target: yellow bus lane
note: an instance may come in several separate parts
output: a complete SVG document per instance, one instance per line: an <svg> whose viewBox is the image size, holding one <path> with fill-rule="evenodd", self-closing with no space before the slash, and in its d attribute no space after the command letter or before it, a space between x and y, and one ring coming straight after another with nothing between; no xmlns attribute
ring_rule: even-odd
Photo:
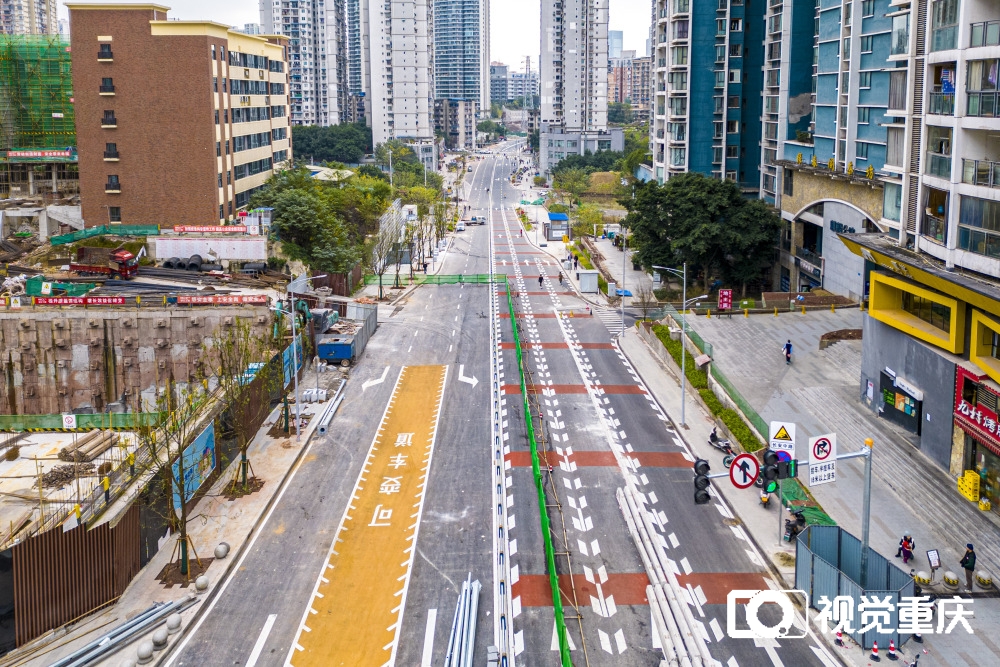
<svg viewBox="0 0 1000 667"><path fill-rule="evenodd" d="M344 665L380 667L394 662L426 486L447 375L447 366L403 366L316 586L286 663L295 667L311 667Z"/></svg>

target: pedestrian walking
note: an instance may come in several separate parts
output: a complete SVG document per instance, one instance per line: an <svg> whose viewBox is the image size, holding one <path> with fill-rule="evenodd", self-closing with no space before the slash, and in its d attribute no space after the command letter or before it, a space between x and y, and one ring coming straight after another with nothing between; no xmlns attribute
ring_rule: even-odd
<svg viewBox="0 0 1000 667"><path fill-rule="evenodd" d="M539 287L540 289L543 285L543 276L541 275L539 275L538 280Z"/></svg>
<svg viewBox="0 0 1000 667"><path fill-rule="evenodd" d="M967 591L972 593L973 575L975 571L976 563L976 555L974 550L974 546L971 542L966 545L966 551L959 564L965 569L966 573Z"/></svg>
<svg viewBox="0 0 1000 667"><path fill-rule="evenodd" d="M792 345L789 339L782 348L782 350L786 359L786 364L790 364L792 352Z"/></svg>
<svg viewBox="0 0 1000 667"><path fill-rule="evenodd" d="M902 536L899 542L899 547L897 553L895 557L899 558L902 556L903 546L905 542L909 541L910 545L910 551L913 551L915 548L915 541L912 537L910 531L905 531Z"/></svg>
<svg viewBox="0 0 1000 667"><path fill-rule="evenodd" d="M560 286L561 285L563 284L563 276L562 272L559 272L558 278Z"/></svg>
<svg viewBox="0 0 1000 667"><path fill-rule="evenodd" d="M908 563L909 560L913 558L914 542L909 538L904 538L903 542L900 548L904 565Z"/></svg>
<svg viewBox="0 0 1000 667"><path fill-rule="evenodd" d="M577 270L579 265L579 258L578 256L574 256L573 260L574 264L574 270Z"/></svg>

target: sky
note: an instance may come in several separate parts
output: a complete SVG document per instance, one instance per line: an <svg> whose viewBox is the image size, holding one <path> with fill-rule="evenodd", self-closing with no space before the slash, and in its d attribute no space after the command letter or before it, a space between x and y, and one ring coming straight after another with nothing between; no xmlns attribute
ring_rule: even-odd
<svg viewBox="0 0 1000 667"><path fill-rule="evenodd" d="M531 55L533 69L537 71L537 60L540 47L539 29L540 9L539 0L491 0L491 60L505 63L513 69L523 70L525 55ZM259 23L259 4L251 0L154 0L158 3L171 8L170 17L185 20L209 20L240 27L245 23ZM651 0L610 0L609 29L624 31L623 48L635 50L639 56L644 55L651 14ZM66 17L69 11L60 3L60 16ZM127 2L131 0L99 0L103 2Z"/></svg>

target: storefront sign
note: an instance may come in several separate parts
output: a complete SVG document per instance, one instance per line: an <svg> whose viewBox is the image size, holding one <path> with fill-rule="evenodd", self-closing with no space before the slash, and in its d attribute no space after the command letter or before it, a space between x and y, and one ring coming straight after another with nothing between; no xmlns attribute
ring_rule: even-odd
<svg viewBox="0 0 1000 667"><path fill-rule="evenodd" d="M965 429L973 429L981 436L988 436L994 447L1000 446L1000 426L997 412L986 405L996 406L1000 400L1000 395L984 384L980 382L980 377L961 366L956 367L956 386L954 415ZM970 393L978 397L974 405L966 398ZM968 384L973 384L972 392L966 391Z"/></svg>
<svg viewBox="0 0 1000 667"><path fill-rule="evenodd" d="M179 305L200 304L261 304L266 305L269 301L268 295L222 295L214 294L212 295L177 295L177 302Z"/></svg>
<svg viewBox="0 0 1000 667"><path fill-rule="evenodd" d="M728 310L732 308L732 289L720 289L718 295L718 310Z"/></svg>
<svg viewBox="0 0 1000 667"><path fill-rule="evenodd" d="M806 261L799 259L800 270L813 275L818 278L821 277L822 273L821 269L817 267Z"/></svg>
<svg viewBox="0 0 1000 667"><path fill-rule="evenodd" d="M35 305L70 306L81 305L85 306L98 305L124 305L126 302L126 297L122 296L110 296L106 297L37 297L33 300Z"/></svg>
<svg viewBox="0 0 1000 667"><path fill-rule="evenodd" d="M901 389L910 394L915 400L922 401L924 397L922 391L916 388L901 377L897 376L896 375L895 382L896 387Z"/></svg>
<svg viewBox="0 0 1000 667"><path fill-rule="evenodd" d="M238 234L245 234L247 230L246 226L236 225L224 226L220 225L216 226L182 226L173 226L174 233L215 233Z"/></svg>
<svg viewBox="0 0 1000 667"><path fill-rule="evenodd" d="M887 367L880 375L880 387L881 401L878 407L880 415L916 434L920 434L921 424L923 392L904 381L900 383L897 375Z"/></svg>

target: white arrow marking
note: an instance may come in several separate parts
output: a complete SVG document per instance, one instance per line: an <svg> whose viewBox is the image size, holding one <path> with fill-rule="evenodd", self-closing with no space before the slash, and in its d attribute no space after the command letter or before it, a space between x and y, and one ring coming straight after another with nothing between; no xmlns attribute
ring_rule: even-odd
<svg viewBox="0 0 1000 667"><path fill-rule="evenodd" d="M380 384L385 381L390 367L386 366L381 377L378 379L369 380L364 382L362 386L364 391L371 386Z"/></svg>
<svg viewBox="0 0 1000 667"><path fill-rule="evenodd" d="M478 384L478 380L474 376L470 377L464 376L464 365L460 365L459 376L459 381L464 382L470 384L474 388Z"/></svg>

